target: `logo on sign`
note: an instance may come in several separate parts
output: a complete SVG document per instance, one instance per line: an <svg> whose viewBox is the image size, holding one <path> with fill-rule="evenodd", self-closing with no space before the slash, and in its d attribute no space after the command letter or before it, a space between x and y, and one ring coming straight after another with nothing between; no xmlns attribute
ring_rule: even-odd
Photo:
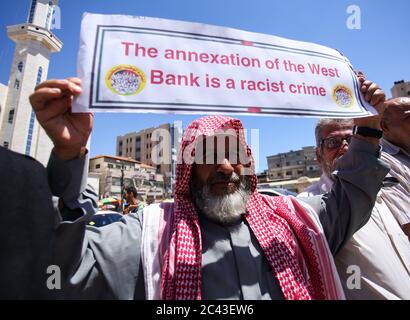
<svg viewBox="0 0 410 320"><path fill-rule="evenodd" d="M145 87L146 81L146 76L144 72L136 67L131 65L119 65L112 68L106 73L105 82L107 87L114 93L120 95L133 95L137 94Z"/></svg>
<svg viewBox="0 0 410 320"><path fill-rule="evenodd" d="M333 95L333 99L339 107L348 108L352 106L354 102L354 98L352 93L350 89L347 87L343 85L338 85L334 87L332 91Z"/></svg>

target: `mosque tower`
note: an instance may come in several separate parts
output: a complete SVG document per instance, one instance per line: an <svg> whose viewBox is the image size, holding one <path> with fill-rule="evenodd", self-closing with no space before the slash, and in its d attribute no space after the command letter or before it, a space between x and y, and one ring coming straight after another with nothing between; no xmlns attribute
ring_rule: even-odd
<svg viewBox="0 0 410 320"><path fill-rule="evenodd" d="M31 156L46 165L52 148L52 143L38 123L29 101L29 97L36 85L45 80L47 76L51 53L59 52L63 44L51 31L58 0L31 0L27 23L9 26L7 28L8 37L13 40L16 44L8 85L6 90L4 106L0 112L0 145L17 152Z"/></svg>

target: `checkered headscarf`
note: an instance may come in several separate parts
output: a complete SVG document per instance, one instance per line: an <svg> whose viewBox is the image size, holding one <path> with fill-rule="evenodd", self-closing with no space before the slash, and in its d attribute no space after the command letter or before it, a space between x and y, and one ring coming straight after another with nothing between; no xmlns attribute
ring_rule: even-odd
<svg viewBox="0 0 410 320"><path fill-rule="evenodd" d="M209 116L193 121L185 131L180 150L176 174L174 222L170 245L164 258L161 286L161 296L165 299L201 299L201 257L202 253L201 232L197 213L190 195L190 181L193 161L185 161L195 158L195 147L198 137L214 135L217 130L223 128L235 129L239 137L239 142L244 146L251 161L251 188L252 194L247 203L247 209L245 217L252 231L256 237L272 270L273 274L278 280L283 293L286 299L335 299L339 297L334 288L335 284L331 283L329 288L329 279L337 277L328 265L329 261L323 262L323 255L330 255L323 236L309 219L304 208L292 197L269 197L261 195L256 191L257 180L254 171L254 161L250 149L246 144L242 125L239 120L221 116Z"/></svg>

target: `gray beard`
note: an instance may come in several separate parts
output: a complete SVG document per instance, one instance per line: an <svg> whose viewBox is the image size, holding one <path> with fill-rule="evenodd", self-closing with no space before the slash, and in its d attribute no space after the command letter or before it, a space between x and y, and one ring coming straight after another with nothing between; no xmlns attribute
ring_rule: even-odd
<svg viewBox="0 0 410 320"><path fill-rule="evenodd" d="M326 176L331 179L334 180L334 178L333 178L331 173L334 171L334 164L324 163L323 166L323 170Z"/></svg>
<svg viewBox="0 0 410 320"><path fill-rule="evenodd" d="M339 157L335 159L330 163L326 162L324 164L323 162L322 169L327 177L331 179L332 181L336 181L336 179L332 174L336 169L337 160L342 156L339 156Z"/></svg>
<svg viewBox="0 0 410 320"><path fill-rule="evenodd" d="M193 186L192 191L192 195L194 202L201 213L205 215L209 219L217 223L224 225L231 224L240 220L242 215L246 214L246 204L251 194L250 187L250 180L247 175L244 180L240 184L238 190L233 193L220 196L216 196L211 193L208 185L201 186Z"/></svg>

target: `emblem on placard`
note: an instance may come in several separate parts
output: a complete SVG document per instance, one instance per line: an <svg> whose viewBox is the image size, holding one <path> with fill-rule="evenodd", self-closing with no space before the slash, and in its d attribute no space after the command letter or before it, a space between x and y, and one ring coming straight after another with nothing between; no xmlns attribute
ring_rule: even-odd
<svg viewBox="0 0 410 320"><path fill-rule="evenodd" d="M114 93L120 95L133 95L137 94L145 87L146 81L146 76L144 72L138 68L134 66L130 65L119 65L112 68L106 73L105 80L106 86Z"/></svg>
<svg viewBox="0 0 410 320"><path fill-rule="evenodd" d="M352 106L354 102L354 98L352 92L349 88L345 86L340 84L335 86L332 91L332 96L337 105L344 108L348 108Z"/></svg>

